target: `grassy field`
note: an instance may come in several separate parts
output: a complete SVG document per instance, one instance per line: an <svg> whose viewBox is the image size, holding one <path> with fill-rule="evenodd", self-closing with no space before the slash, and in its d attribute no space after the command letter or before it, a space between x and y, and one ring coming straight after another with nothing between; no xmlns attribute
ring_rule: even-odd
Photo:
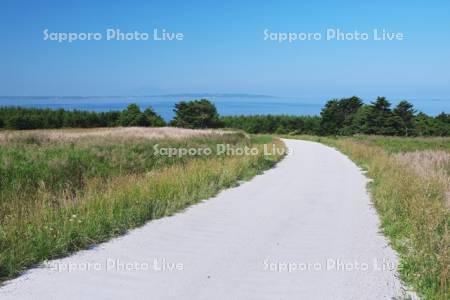
<svg viewBox="0 0 450 300"><path fill-rule="evenodd" d="M47 259L55 258L124 233L129 229L143 224L149 220L172 214L194 203L212 196L224 188L236 185L241 180L248 179L275 164L282 156L265 156L260 150L258 155L216 155L216 144L229 144L232 148L253 147L262 148L264 143L275 144L277 148L284 148L283 143L270 137L250 137L242 133L164 128L116 128L114 129L12 131L0 132L0 279L4 280L17 275L26 268ZM153 149L156 144L161 148L179 148L212 149L212 155L176 156L157 155Z"/></svg>
<svg viewBox="0 0 450 300"><path fill-rule="evenodd" d="M365 136L334 138L307 136L290 136L286 138L295 138L316 141L336 148L348 156L360 166L367 171L367 176L373 179L370 188L374 204L380 216L383 231L389 238L393 247L397 250L401 258L399 270L402 279L426 299L450 299L450 138L409 138Z"/></svg>

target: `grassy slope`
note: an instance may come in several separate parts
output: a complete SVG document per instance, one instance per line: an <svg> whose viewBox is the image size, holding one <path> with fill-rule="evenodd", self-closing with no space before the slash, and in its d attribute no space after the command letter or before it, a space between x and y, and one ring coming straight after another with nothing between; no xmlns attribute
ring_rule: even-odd
<svg viewBox="0 0 450 300"><path fill-rule="evenodd" d="M168 158L154 155L153 146L156 142L161 146L176 147L215 148L217 143L227 143L235 147L252 146L261 148L264 143L274 143L279 147L285 147L280 141L265 137L249 138L242 134L215 135L182 139L151 139L115 137L91 137L71 139L52 139L27 133L26 137L14 137L0 142L0 280L17 275L25 268L47 259L58 257L118 235L149 220L172 214L194 203L212 196L224 188L236 185L240 180L249 178L274 165L280 156L265 157L262 153L257 156L189 156Z"/></svg>
<svg viewBox="0 0 450 300"><path fill-rule="evenodd" d="M449 164L450 139L440 138L421 139L407 138L367 137L363 136L351 138L329 138L306 136L299 136L295 138L317 141L335 147L347 155L366 171L373 182L370 187L374 204L381 218L382 228L384 232L390 239L392 246L399 252L401 259L399 270L402 279L426 299L450 299L450 215L448 194L449 190ZM446 159L442 164L430 163L424 160L437 161L442 157ZM421 152L409 152L419 150ZM419 161L413 159L418 157Z"/></svg>

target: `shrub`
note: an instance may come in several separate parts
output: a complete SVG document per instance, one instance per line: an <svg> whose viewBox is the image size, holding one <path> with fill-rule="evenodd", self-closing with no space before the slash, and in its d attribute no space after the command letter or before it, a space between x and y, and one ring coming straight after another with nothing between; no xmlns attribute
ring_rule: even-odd
<svg viewBox="0 0 450 300"><path fill-rule="evenodd" d="M174 109L175 117L171 123L172 125L177 127L192 128L216 128L221 127L221 123L215 105L208 100L204 99L187 102L183 101L176 104Z"/></svg>

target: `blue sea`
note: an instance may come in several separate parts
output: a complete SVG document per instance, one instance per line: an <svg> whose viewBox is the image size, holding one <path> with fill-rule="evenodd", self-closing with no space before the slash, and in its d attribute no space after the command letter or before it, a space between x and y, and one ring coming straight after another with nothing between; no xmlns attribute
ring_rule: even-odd
<svg viewBox="0 0 450 300"><path fill-rule="evenodd" d="M84 110L100 112L103 111L121 110L131 103L137 103L143 109L150 106L166 120L170 120L174 116L173 109L174 104L182 100L186 101L203 98L206 98L215 103L218 110L221 115L252 115L256 114L291 115L318 115L326 102L330 98L299 98L256 96L236 96L175 95L171 96L151 96L109 97L0 97L0 106L16 106L57 109L62 108L68 110ZM450 99L408 99L418 110L431 115L436 115L443 111L450 113ZM394 105L402 99L389 99Z"/></svg>

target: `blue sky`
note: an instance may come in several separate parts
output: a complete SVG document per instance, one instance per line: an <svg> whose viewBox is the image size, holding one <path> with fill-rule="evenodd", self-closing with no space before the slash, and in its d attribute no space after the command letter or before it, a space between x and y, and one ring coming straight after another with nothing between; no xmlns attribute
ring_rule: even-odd
<svg viewBox="0 0 450 300"><path fill-rule="evenodd" d="M28 96L51 95L138 95L180 93L250 93L306 97L338 97L357 94L365 98L379 95L410 98L450 98L450 1L374 1L370 4L359 1L311 1L304 3L297 1L187 1L65 1L39 1L1 0L0 5L0 32L2 40L0 51L0 95L24 95ZM64 43L43 40L43 31L46 27L51 32L103 32L108 28L118 28L123 31L152 32L154 28L184 33L184 40L167 42L147 41L91 41ZM403 41L304 41L278 43L273 41L264 41L264 28L274 32L323 32L328 28L338 28L346 32L370 32L376 28L406 34Z"/></svg>

